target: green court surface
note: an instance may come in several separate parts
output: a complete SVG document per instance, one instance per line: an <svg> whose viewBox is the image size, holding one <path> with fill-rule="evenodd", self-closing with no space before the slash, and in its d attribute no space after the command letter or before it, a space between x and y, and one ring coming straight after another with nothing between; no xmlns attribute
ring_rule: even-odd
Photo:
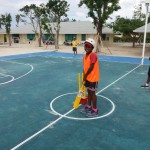
<svg viewBox="0 0 150 150"><path fill-rule="evenodd" d="M84 114L80 113L80 109L85 106L80 106L78 109L74 110L72 106L78 89L77 82L77 76L78 72L82 72L82 59L71 58L67 57L56 57L49 55L43 55L31 57L17 58L8 60L2 59L0 61L0 150L18 149L21 150L146 150L150 149L150 89L141 89L140 85L144 83L147 77L148 65L144 65L106 61L99 61L101 79L99 83L99 87L97 92L99 116L95 118L89 118Z"/></svg>

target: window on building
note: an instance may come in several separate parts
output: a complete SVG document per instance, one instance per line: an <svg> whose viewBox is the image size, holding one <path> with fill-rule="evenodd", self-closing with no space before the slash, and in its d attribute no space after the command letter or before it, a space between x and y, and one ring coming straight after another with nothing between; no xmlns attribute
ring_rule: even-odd
<svg viewBox="0 0 150 150"><path fill-rule="evenodd" d="M35 34L27 34L27 39L29 40L33 40L35 38Z"/></svg>
<svg viewBox="0 0 150 150"><path fill-rule="evenodd" d="M20 36L18 35L20 34L12 34L13 42L15 43L19 43Z"/></svg>
<svg viewBox="0 0 150 150"><path fill-rule="evenodd" d="M106 34L102 34L102 40L104 40L105 42L106 38Z"/></svg>
<svg viewBox="0 0 150 150"><path fill-rule="evenodd" d="M74 37L78 37L77 36L76 34L65 34L65 41L72 41Z"/></svg>
<svg viewBox="0 0 150 150"><path fill-rule="evenodd" d="M81 41L85 41L86 39L86 34L82 34Z"/></svg>
<svg viewBox="0 0 150 150"><path fill-rule="evenodd" d="M54 41L54 39L52 35L50 34L44 34L44 40L49 40Z"/></svg>
<svg viewBox="0 0 150 150"><path fill-rule="evenodd" d="M19 38L19 34L12 34L12 37L15 38Z"/></svg>

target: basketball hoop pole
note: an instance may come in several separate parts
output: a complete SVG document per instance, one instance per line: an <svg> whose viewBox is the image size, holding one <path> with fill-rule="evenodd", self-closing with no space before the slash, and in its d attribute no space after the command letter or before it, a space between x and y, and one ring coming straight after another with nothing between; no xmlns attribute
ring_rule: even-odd
<svg viewBox="0 0 150 150"><path fill-rule="evenodd" d="M149 2L145 2L146 10L146 14L145 25L144 38L143 44L142 57L141 63L143 66L144 62L144 58L145 50L146 36L147 30L147 25L149 13L148 11L149 7Z"/></svg>

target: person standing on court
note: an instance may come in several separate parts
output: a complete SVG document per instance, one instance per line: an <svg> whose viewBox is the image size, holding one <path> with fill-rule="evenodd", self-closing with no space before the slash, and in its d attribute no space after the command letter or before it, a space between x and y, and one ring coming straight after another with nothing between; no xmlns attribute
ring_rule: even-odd
<svg viewBox="0 0 150 150"><path fill-rule="evenodd" d="M99 67L98 57L97 56L95 52L92 52L94 48L95 44L95 41L92 39L87 39L84 43L84 48L86 53L83 58L83 83L85 86L87 90L88 94L88 103L86 107L82 109L81 110L82 113L87 113L85 114L89 117L94 117L98 115L97 102L97 98L96 93L95 93L98 87L98 82L100 78Z"/></svg>
<svg viewBox="0 0 150 150"><path fill-rule="evenodd" d="M149 65L148 75L146 83L143 85L141 85L141 88L148 88L150 83L150 67ZM150 56L149 59L150 61Z"/></svg>
<svg viewBox="0 0 150 150"><path fill-rule="evenodd" d="M75 37L74 36L72 43L72 49L74 53L74 55L77 55L77 47L78 43Z"/></svg>

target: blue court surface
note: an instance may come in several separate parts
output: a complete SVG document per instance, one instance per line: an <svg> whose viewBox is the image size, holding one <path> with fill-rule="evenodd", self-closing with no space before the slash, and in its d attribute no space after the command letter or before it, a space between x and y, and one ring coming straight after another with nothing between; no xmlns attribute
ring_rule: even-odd
<svg viewBox="0 0 150 150"><path fill-rule="evenodd" d="M101 78L99 83L99 87L97 91L97 100L99 112L98 116L94 118L88 118L86 114L82 114L79 110L85 106L81 106L77 109L73 109L73 102L76 96L78 90L77 79L77 74L82 71L82 55L73 56L72 54L53 52L42 52L29 54L0 57L0 150L18 149L21 150L150 150L150 89L141 89L140 85L146 81L148 69L150 62L147 58L144 65L140 65L141 59L139 58L104 56L99 56L100 74Z"/></svg>

